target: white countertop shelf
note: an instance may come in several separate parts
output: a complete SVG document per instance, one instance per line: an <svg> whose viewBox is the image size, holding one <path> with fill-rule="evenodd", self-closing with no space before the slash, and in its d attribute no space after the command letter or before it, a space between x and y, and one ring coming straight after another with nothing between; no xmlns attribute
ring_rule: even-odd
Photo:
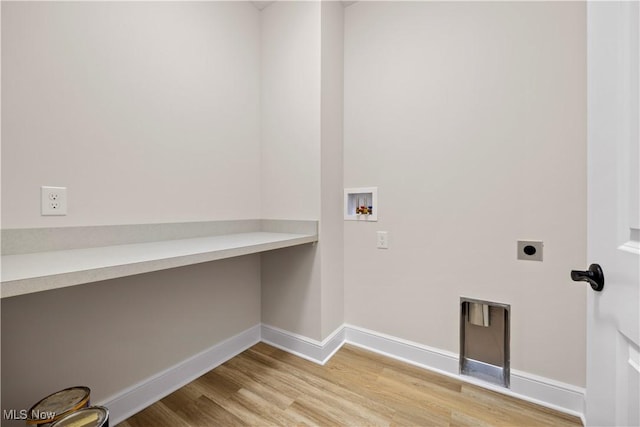
<svg viewBox="0 0 640 427"><path fill-rule="evenodd" d="M182 239L78 249L61 250L2 256L1 287L1 298L5 298L143 273L234 257L314 242L318 240L317 235L257 231L251 232Z"/></svg>

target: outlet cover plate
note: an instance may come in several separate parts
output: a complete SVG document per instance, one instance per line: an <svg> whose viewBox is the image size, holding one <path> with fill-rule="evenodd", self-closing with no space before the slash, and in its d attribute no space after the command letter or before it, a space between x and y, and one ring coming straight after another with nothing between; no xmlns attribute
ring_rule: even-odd
<svg viewBox="0 0 640 427"><path fill-rule="evenodd" d="M388 232L386 231L377 231L377 248L380 249L388 249Z"/></svg>
<svg viewBox="0 0 640 427"><path fill-rule="evenodd" d="M63 216L67 214L67 188L65 187L41 186L41 215L46 216Z"/></svg>
<svg viewBox="0 0 640 427"><path fill-rule="evenodd" d="M543 241L520 241L520 239L517 243L517 260L543 261Z"/></svg>

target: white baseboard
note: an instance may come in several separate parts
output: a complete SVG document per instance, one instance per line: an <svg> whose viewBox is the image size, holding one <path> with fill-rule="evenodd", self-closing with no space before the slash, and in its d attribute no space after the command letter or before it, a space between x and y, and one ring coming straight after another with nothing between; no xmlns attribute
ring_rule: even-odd
<svg viewBox="0 0 640 427"><path fill-rule="evenodd" d="M318 364L323 365L341 348L345 341L345 327L339 327L322 342L315 340L268 325L262 324L262 341L268 344Z"/></svg>
<svg viewBox="0 0 640 427"><path fill-rule="evenodd" d="M579 417L584 421L584 403L585 389L524 372L511 369L511 388L508 389L467 376L458 374L458 358L457 354L351 325L343 325L321 342L268 325L261 324L246 330L142 382L137 384L98 404L108 407L110 411L110 421L114 426L148 406L261 341L310 361L323 365L346 343L350 344L426 369L466 382Z"/></svg>
<svg viewBox="0 0 640 427"><path fill-rule="evenodd" d="M454 353L430 347L366 329L351 325L345 325L346 333L346 339L348 343L370 350L383 355L444 374L449 375L458 371L458 356Z"/></svg>
<svg viewBox="0 0 640 427"><path fill-rule="evenodd" d="M260 341L261 331L260 325L256 325L207 349L119 393L96 404L110 408L110 425L116 425L155 402L159 400L254 345Z"/></svg>
<svg viewBox="0 0 640 427"><path fill-rule="evenodd" d="M345 342L374 352L475 385L547 407L575 416L583 418L585 389L517 370L511 370L511 388L507 389L481 380L459 374L459 358L457 354L351 325L345 324L321 342L266 325L262 325L262 341L278 348L319 364L325 364L330 358Z"/></svg>
<svg viewBox="0 0 640 427"><path fill-rule="evenodd" d="M459 380L556 410L578 417L583 418L585 389L532 374L512 369L510 381L511 385L509 389L467 376L459 374L459 356L454 353L426 346L351 325L345 325L346 335L346 342L395 359L399 360L455 378Z"/></svg>

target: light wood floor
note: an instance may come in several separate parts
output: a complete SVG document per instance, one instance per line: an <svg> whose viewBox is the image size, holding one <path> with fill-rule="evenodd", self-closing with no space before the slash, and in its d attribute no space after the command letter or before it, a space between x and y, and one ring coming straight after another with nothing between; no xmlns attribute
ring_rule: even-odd
<svg viewBox="0 0 640 427"><path fill-rule="evenodd" d="M346 344L324 367L261 343L251 348L120 424L118 427L184 427L302 425L337 426L528 426L582 426L579 419L490 391L378 355Z"/></svg>

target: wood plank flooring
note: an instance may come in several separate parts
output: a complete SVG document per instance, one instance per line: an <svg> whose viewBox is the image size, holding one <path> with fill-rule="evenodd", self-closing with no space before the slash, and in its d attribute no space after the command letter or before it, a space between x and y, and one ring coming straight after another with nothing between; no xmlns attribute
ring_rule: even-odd
<svg viewBox="0 0 640 427"><path fill-rule="evenodd" d="M351 346L346 344L325 366L320 366L260 342L251 348L120 424L118 427L165 427L262 426L495 426L582 426L579 419L546 408L493 392Z"/></svg>

